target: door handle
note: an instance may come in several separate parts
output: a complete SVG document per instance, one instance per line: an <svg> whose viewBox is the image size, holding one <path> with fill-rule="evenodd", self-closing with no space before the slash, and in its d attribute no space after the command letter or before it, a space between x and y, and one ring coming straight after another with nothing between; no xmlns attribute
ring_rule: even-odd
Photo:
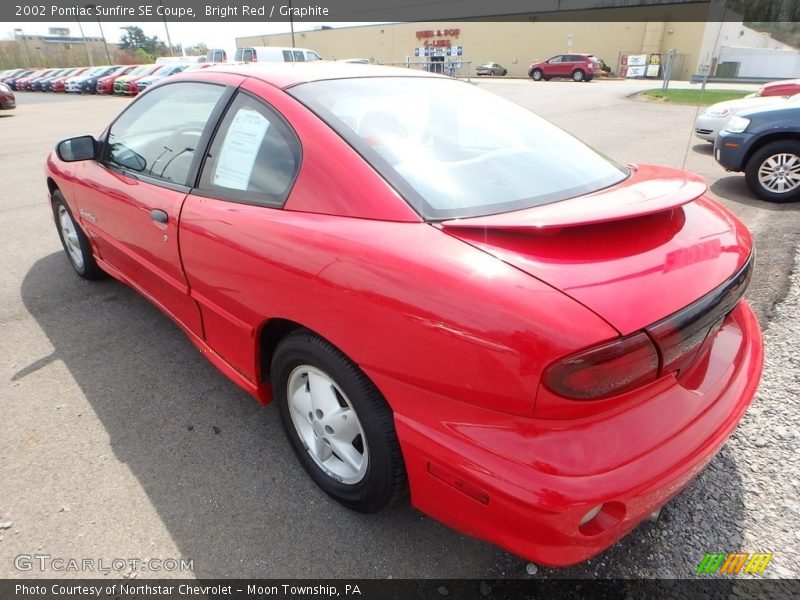
<svg viewBox="0 0 800 600"><path fill-rule="evenodd" d="M167 224L169 219L168 215L164 210L154 209L150 211L150 217L155 221L160 223Z"/></svg>

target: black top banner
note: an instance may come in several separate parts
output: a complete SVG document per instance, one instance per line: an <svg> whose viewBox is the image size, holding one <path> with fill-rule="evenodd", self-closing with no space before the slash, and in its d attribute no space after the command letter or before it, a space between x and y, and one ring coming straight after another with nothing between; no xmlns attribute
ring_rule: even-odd
<svg viewBox="0 0 800 600"><path fill-rule="evenodd" d="M794 0L661 0L443 0L429 2L418 0L191 0L4 0L0 5L0 22L73 22L77 19L89 19L110 22L152 21L193 22L412 22L444 20L515 21L539 20L544 21L787 21L800 20L800 4Z"/></svg>

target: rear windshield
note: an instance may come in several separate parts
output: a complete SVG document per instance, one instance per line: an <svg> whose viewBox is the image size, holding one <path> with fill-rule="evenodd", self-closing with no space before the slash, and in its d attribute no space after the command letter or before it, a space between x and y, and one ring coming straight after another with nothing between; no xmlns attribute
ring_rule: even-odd
<svg viewBox="0 0 800 600"><path fill-rule="evenodd" d="M625 169L552 124L515 104L467 83L443 78L379 77L318 81L295 86L288 91L322 118L346 140L427 220L437 220L481 216L543 205L596 191L624 180L628 174Z"/></svg>

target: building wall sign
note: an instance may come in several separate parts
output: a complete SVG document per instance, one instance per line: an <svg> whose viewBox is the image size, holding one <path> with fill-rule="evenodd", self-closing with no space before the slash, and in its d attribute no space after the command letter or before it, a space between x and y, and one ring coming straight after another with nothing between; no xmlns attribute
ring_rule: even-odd
<svg viewBox="0 0 800 600"><path fill-rule="evenodd" d="M425 30L416 32L416 36L419 40L438 37L453 37L458 38L460 34L460 29L456 28L451 28L449 29Z"/></svg>

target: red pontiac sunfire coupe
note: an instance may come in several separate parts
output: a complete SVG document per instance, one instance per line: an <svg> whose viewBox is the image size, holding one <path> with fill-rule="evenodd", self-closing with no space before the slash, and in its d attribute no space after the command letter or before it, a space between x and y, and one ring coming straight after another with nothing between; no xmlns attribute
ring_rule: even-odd
<svg viewBox="0 0 800 600"><path fill-rule="evenodd" d="M322 63L224 66L169 77L127 107L97 140L89 135L62 141L47 161L47 182L55 220L67 257L79 275L90 280L108 274L133 287L173 318L210 361L262 403L274 399L298 459L321 489L351 509L368 512L405 499L434 518L541 564L568 566L607 548L679 492L718 451L753 398L762 370L762 343L756 318L741 297L751 277L751 236L738 219L704 194L706 187L696 176L670 168L617 164L532 113L467 83L405 69Z"/></svg>

